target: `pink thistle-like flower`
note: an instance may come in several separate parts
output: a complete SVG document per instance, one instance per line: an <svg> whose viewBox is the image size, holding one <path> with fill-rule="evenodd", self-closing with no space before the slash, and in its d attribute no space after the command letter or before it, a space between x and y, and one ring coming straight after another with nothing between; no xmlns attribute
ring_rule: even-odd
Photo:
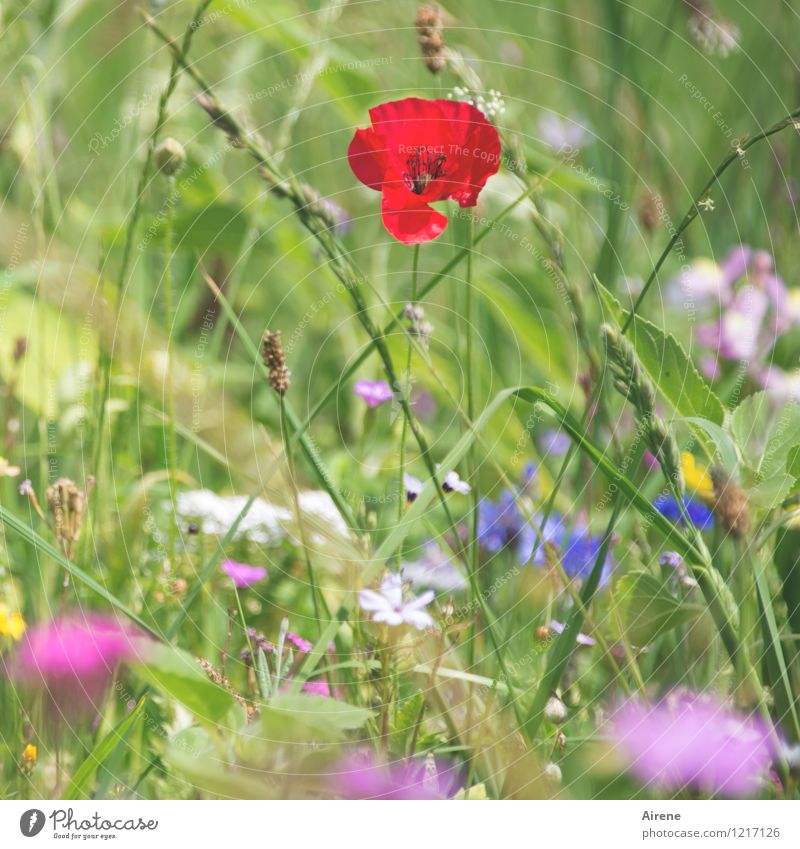
<svg viewBox="0 0 800 849"><path fill-rule="evenodd" d="M289 643L293 645L299 652L308 653L312 650L314 644L293 632L287 632L285 639Z"/></svg>
<svg viewBox="0 0 800 849"><path fill-rule="evenodd" d="M332 785L336 795L347 799L378 800L432 800L450 798L457 787L458 771L451 765L437 765L432 758L430 763L417 761L404 764L398 762L386 764L379 761L371 753L364 751L351 755L341 762L331 777Z"/></svg>
<svg viewBox="0 0 800 849"><path fill-rule="evenodd" d="M314 681L309 681L305 682L302 689L305 694L314 695L330 698L341 699L341 694L339 688L334 686L332 695L327 681L321 679Z"/></svg>
<svg viewBox="0 0 800 849"><path fill-rule="evenodd" d="M24 684L45 686L58 711L70 714L99 703L116 666L137 654L136 641L142 638L142 632L125 623L95 613L84 616L70 615L29 629L20 642L19 649L11 664L12 674L15 679Z"/></svg>
<svg viewBox="0 0 800 849"><path fill-rule="evenodd" d="M747 796L757 792L767 773L774 754L774 748L769 729L762 720L735 712L710 697L689 693L673 694L657 704L629 701L616 711L612 719L612 735L619 750L629 763L632 771L642 782L673 790L690 787L705 793L729 796Z"/></svg>
<svg viewBox="0 0 800 849"><path fill-rule="evenodd" d="M373 381L364 379L357 382L354 386L354 393L367 403L368 407L374 408L379 406L393 398L393 393L388 384L384 381Z"/></svg>
<svg viewBox="0 0 800 849"><path fill-rule="evenodd" d="M221 569L232 581L238 589L246 588L259 581L264 580L267 576L267 570L263 567L257 567L231 560L225 560L221 565Z"/></svg>

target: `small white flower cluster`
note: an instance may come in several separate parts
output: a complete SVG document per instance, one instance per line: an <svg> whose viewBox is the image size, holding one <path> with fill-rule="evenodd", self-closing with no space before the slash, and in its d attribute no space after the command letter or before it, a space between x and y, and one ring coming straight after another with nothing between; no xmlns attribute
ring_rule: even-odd
<svg viewBox="0 0 800 849"><path fill-rule="evenodd" d="M235 522L247 501L247 496L235 495L221 496L207 489L178 492L176 499L176 513L182 520L195 522L203 534L214 536L224 536ZM245 539L258 544L275 545L287 535L287 528L294 520L294 514L288 509L257 498L240 522L234 535L234 539ZM306 491L299 493L299 504L301 512L315 518L340 535L346 535L347 527L329 495L322 491Z"/></svg>
<svg viewBox="0 0 800 849"><path fill-rule="evenodd" d="M478 109L490 120L498 117L504 114L506 109L504 99L502 95L498 90L490 89L486 95L474 92L465 87L456 86L451 93L448 94L448 99L454 99L470 103Z"/></svg>

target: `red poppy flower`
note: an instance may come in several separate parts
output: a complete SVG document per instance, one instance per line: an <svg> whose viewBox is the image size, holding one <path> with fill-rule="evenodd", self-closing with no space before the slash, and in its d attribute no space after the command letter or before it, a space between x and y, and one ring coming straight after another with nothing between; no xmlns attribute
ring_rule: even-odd
<svg viewBox="0 0 800 849"><path fill-rule="evenodd" d="M382 218L387 230L403 244L415 244L432 240L439 236L447 225L447 218L430 206L431 201L456 200L462 208L475 206L480 192L489 177L497 172L500 163L501 147L497 131L481 112L469 103L442 99L430 100L409 98L382 104L370 110L371 128L357 130L349 146L348 159L353 172L361 182L382 194Z"/></svg>

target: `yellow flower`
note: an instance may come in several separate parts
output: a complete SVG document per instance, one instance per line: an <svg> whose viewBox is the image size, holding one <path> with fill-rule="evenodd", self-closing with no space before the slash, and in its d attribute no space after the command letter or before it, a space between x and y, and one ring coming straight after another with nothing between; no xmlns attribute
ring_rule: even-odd
<svg viewBox="0 0 800 849"><path fill-rule="evenodd" d="M21 615L17 612L9 615L7 608L0 606L0 636L10 636L15 640L20 640L26 629L26 624Z"/></svg>
<svg viewBox="0 0 800 849"><path fill-rule="evenodd" d="M710 501L714 499L714 489L712 480L710 475L705 467L697 463L695 457L689 452L682 452L681 457L681 466L686 484L687 488L702 499Z"/></svg>
<svg viewBox="0 0 800 849"><path fill-rule="evenodd" d="M36 765L37 761L38 753L37 747L33 744L28 743L25 747L23 751L20 763L21 768L26 772L31 772Z"/></svg>

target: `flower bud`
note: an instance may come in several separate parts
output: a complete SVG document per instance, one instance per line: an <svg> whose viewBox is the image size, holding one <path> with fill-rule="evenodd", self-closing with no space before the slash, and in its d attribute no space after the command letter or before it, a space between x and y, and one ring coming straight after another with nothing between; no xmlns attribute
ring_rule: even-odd
<svg viewBox="0 0 800 849"><path fill-rule="evenodd" d="M173 176L183 167L186 161L186 154L182 145L175 138L168 137L156 148L155 155L156 164L159 170L167 176Z"/></svg>
<svg viewBox="0 0 800 849"><path fill-rule="evenodd" d="M568 717L568 712L566 707L562 701L556 696L551 696L545 706L544 711L544 717L551 723L555 725L560 725L564 723Z"/></svg>
<svg viewBox="0 0 800 849"><path fill-rule="evenodd" d="M562 773L560 767L553 762L549 762L544 769L544 773L548 780L555 784L560 784L562 780Z"/></svg>

